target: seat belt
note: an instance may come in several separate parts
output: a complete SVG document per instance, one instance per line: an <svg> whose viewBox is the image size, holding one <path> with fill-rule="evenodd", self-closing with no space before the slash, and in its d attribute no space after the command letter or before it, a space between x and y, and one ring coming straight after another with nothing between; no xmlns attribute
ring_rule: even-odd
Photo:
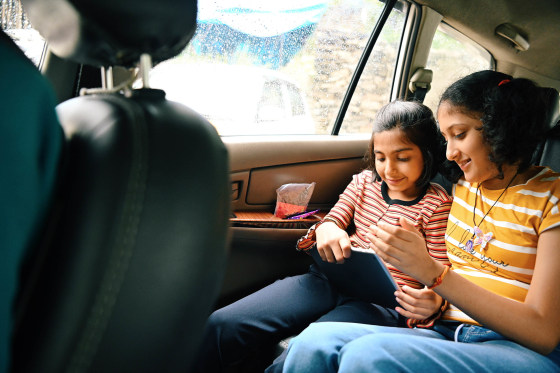
<svg viewBox="0 0 560 373"><path fill-rule="evenodd" d="M409 89L412 93L411 100L416 101L422 103L429 89L430 91L433 74L432 70L427 69L423 68L418 68L414 73L411 78L409 84Z"/></svg>

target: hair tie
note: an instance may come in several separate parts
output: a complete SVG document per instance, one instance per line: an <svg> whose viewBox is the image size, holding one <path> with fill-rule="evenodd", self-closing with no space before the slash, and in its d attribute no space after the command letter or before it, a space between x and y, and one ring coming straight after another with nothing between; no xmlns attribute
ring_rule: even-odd
<svg viewBox="0 0 560 373"><path fill-rule="evenodd" d="M508 79L505 79L501 81L498 84L498 86L501 86L510 82L512 80Z"/></svg>

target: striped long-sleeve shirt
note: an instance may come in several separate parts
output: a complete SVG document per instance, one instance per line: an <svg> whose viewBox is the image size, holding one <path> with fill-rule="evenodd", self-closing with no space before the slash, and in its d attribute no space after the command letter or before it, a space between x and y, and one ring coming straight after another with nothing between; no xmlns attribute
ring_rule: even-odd
<svg viewBox="0 0 560 373"><path fill-rule="evenodd" d="M501 197L502 190L490 190L480 187L476 198L478 183L469 183L462 179L454 187L454 199L449 218L446 238L449 258L454 271L474 283L492 292L520 302L524 301L531 283L536 259L539 235L546 230L560 226L560 215L558 203L560 196L560 174L543 167L535 167L536 175L524 184L509 187ZM444 314L443 319L454 320L469 323L476 323L475 321L452 305ZM473 213L474 219L480 230L479 236L484 238L472 241L476 243L472 247L466 243L472 239L474 230L473 223Z"/></svg>
<svg viewBox="0 0 560 373"><path fill-rule="evenodd" d="M445 231L449 212L451 205L451 198L442 187L432 182L423 194L413 201L394 200L389 197L386 183L374 181L372 170L366 170L354 176L352 180L340 197L336 204L325 217L322 221L333 221L341 228L348 231L352 247L369 248L369 240L366 236L370 226L381 221L394 225L398 223L400 217L404 217L414 225L425 237L429 254L436 259L448 265L445 242ZM387 263L388 269L399 285L408 285L415 288L421 288L425 286ZM307 234L298 241L297 246L298 250L306 250L312 247L315 242L314 227Z"/></svg>

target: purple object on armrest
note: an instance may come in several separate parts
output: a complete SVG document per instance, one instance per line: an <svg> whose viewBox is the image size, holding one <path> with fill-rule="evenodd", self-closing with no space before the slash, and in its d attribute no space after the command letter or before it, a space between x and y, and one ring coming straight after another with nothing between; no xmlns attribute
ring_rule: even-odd
<svg viewBox="0 0 560 373"><path fill-rule="evenodd" d="M292 216L287 217L286 219L302 219L312 215L320 211L320 209L318 209L316 210L310 211L302 213L297 214Z"/></svg>

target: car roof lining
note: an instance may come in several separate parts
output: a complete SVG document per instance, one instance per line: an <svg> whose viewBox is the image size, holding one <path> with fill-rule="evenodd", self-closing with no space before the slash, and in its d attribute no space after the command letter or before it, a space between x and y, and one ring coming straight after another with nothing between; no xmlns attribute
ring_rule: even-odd
<svg viewBox="0 0 560 373"><path fill-rule="evenodd" d="M560 48L549 48L560 45L560 28L558 20L560 13L560 2L556 0L461 0L416 0L418 4L427 6L444 15L443 21L467 36L476 41L485 48L491 51L498 64L500 70L518 66L552 79L560 80L560 72L557 68L557 62L560 58ZM524 52L519 51L504 39L495 34L496 27L503 23L509 23L519 30L528 40L530 44L529 50ZM515 71L504 71L511 73Z"/></svg>

